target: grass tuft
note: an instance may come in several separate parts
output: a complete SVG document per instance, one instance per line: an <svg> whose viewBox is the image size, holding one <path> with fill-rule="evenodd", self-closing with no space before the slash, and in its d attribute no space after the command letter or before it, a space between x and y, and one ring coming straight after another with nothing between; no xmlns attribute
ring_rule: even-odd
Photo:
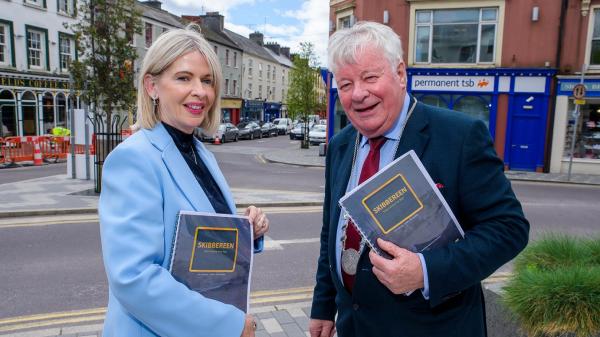
<svg viewBox="0 0 600 337"><path fill-rule="evenodd" d="M548 235L527 248L515 261L515 271L513 277L506 286L503 301L518 318L526 331L532 336L549 335L561 335L572 333L579 337L594 336L600 332L600 239L582 239L558 235Z"/></svg>

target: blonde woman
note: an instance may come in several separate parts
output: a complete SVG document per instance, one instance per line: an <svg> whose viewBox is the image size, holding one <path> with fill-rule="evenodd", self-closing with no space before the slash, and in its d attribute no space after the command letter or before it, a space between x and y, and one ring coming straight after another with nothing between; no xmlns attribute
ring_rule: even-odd
<svg viewBox="0 0 600 337"><path fill-rule="evenodd" d="M170 31L160 36L149 49L143 61L138 86L138 104L136 132L113 151L105 161L99 207L103 256L109 285L109 301L103 336L218 337L254 336L254 319L233 306L206 298L174 279L168 270L177 212L181 210L190 210L233 214L236 210L230 190L213 156L192 134L196 127L214 131L220 120L220 89L222 80L221 69L217 57L208 42L192 27ZM255 238L261 237L268 230L269 222L265 214L258 208L251 206L245 211L253 226ZM254 244L257 251L262 250L262 238Z"/></svg>

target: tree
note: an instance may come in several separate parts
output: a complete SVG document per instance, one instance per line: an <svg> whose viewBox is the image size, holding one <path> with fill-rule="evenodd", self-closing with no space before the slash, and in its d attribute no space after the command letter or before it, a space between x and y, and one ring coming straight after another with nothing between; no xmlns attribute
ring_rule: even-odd
<svg viewBox="0 0 600 337"><path fill-rule="evenodd" d="M136 0L87 0L82 2L78 9L81 17L80 21L70 26L75 35L79 59L71 62L70 71L73 77L75 88L81 91L83 99L91 108L96 117L100 115L106 124L106 131L111 130L112 116L114 111L126 111L133 107L135 103L134 71L133 66L137 54L132 42L135 33L141 34L141 14L136 8Z"/></svg>
<svg viewBox="0 0 600 337"><path fill-rule="evenodd" d="M319 73L313 44L308 42L302 42L300 45L301 52L293 57L293 67L290 73L290 78L291 82L287 100L288 110L291 117L295 119L302 119L304 122L304 137L301 143L302 148L309 148L308 137L308 121L309 115L313 114L320 106L314 81L319 80Z"/></svg>

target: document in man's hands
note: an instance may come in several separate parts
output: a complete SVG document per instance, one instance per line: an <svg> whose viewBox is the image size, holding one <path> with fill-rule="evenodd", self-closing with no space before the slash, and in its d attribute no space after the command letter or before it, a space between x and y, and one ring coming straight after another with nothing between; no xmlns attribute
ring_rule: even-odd
<svg viewBox="0 0 600 337"><path fill-rule="evenodd" d="M249 304L249 293L253 256L253 229L247 217L232 215L185 211L179 211L171 258L170 271L174 278L188 287L208 298L232 305L247 313Z"/></svg>
<svg viewBox="0 0 600 337"><path fill-rule="evenodd" d="M414 252L419 252L444 246L463 237L464 233L450 208L419 159L415 152L411 150L395 160L341 198L339 202L342 208L354 223L362 236L373 251L383 256L390 258L388 254L381 250L377 244L378 237Z"/></svg>

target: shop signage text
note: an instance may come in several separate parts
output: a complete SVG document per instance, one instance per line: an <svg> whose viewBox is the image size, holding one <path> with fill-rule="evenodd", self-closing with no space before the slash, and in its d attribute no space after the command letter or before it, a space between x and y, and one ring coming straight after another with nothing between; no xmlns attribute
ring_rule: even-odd
<svg viewBox="0 0 600 337"><path fill-rule="evenodd" d="M47 79L38 79L20 78L0 76L0 87L6 86L17 87L41 88L58 89L69 89L67 81L62 81Z"/></svg>
<svg viewBox="0 0 600 337"><path fill-rule="evenodd" d="M446 91L489 92L493 92L494 88L494 76L430 76L414 75L411 82L412 86L412 90L417 91L421 90L436 91Z"/></svg>

